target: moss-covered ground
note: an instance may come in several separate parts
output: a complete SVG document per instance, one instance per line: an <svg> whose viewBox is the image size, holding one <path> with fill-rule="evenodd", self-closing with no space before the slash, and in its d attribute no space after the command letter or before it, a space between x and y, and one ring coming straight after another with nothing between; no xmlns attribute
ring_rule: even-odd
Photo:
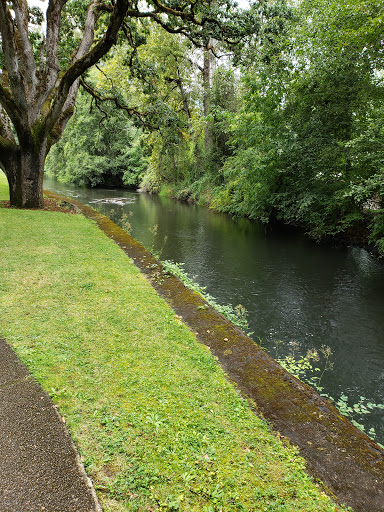
<svg viewBox="0 0 384 512"><path fill-rule="evenodd" d="M181 511L190 512L271 511L314 512L339 510L305 472L305 464L293 448L282 443L229 382L208 348L198 343L194 336L153 289L148 281L119 248L85 217L57 212L33 211L0 208L0 336L7 340L57 404L77 445L87 471L91 477L105 511ZM7 184L0 171L0 200L7 198Z"/></svg>

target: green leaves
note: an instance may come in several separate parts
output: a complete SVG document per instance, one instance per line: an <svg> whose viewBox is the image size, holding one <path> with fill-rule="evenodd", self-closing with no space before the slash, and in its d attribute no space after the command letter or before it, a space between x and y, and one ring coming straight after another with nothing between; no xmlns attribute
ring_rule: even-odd
<svg viewBox="0 0 384 512"><path fill-rule="evenodd" d="M274 217L287 223L304 227L310 235L319 240L366 226L371 214L362 204L373 201L380 205L382 192L380 186L383 163L383 109L381 76L375 68L382 56L372 43L373 32L361 30L369 26L372 7L369 2L328 2L318 0L313 2L305 1L290 10L282 2L271 7L261 32L264 36L258 45L247 47L247 68L243 72L244 91L241 110L232 120L232 142L234 153L223 165L224 183L213 202L215 207L233 214L246 215L266 221ZM384 235L381 227L377 231L376 240ZM374 16L381 17L379 9Z"/></svg>
<svg viewBox="0 0 384 512"><path fill-rule="evenodd" d="M94 107L90 110L90 102L88 97L79 96L77 104L77 111L70 122L62 139L51 151L47 161L47 170L54 176L63 181L92 186L102 185L127 186L136 187L145 166L145 161L139 139L141 131L133 127L132 123L122 111L104 106L102 111Z"/></svg>

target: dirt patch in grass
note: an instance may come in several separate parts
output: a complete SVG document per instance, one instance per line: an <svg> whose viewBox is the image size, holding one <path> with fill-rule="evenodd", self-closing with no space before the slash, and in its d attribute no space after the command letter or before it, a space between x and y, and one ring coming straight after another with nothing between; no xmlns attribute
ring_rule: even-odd
<svg viewBox="0 0 384 512"><path fill-rule="evenodd" d="M74 205L64 200L60 199L44 198L44 206L43 211L56 211L64 213L73 214L77 214L79 211ZM16 208L11 206L9 200L0 200L0 208Z"/></svg>

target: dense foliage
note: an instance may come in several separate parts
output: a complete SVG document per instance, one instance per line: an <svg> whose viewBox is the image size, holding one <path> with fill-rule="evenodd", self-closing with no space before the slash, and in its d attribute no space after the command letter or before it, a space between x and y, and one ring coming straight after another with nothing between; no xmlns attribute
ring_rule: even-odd
<svg viewBox="0 0 384 512"><path fill-rule="evenodd" d="M210 38L202 41L201 49L195 49L189 39L151 27L146 40L135 52L135 68L129 67L123 45L103 66L96 86L105 93L129 97L142 114L146 129L141 138L149 158L141 183L143 189L154 193L167 193L179 198L197 200L234 215L244 215L267 222L275 219L303 228L316 240L335 239L362 244L373 243L384 252L383 167L384 152L383 57L382 34L384 3L365 0L342 1L306 0L293 4L284 0L277 0L253 5L254 18L261 24L243 48ZM77 137L75 128L67 142ZM114 173L113 157L110 172Z"/></svg>
<svg viewBox="0 0 384 512"><path fill-rule="evenodd" d="M173 35L181 35L197 47L208 50L209 41L213 38L222 40L237 49L245 36L258 31L258 11L253 9L242 11L230 0L199 0L183 3L172 0L138 2L137 0L49 0L45 16L39 8L29 6L27 1L1 0L0 5L0 169L4 171L9 184L11 206L25 208L43 208L44 204L42 187L46 158L52 146L60 139L73 112L80 84L101 104L109 98L117 105L142 120L146 117L162 118L162 112L153 105L150 112L141 115L134 106L122 105L118 94L114 97L101 96L87 81L88 72L101 61L107 59L109 51L117 45L124 43L125 53L124 65L129 71L132 77L137 76L145 83L150 85L150 74L140 65L138 50L145 42L151 28L157 27L161 30ZM156 54L151 64L156 68Z"/></svg>
<svg viewBox="0 0 384 512"><path fill-rule="evenodd" d="M123 111L115 108L107 108L100 110L91 104L90 96L81 95L78 99L75 113L68 125L61 140L53 147L46 163L47 169L51 175L62 181L79 185L94 186L137 187L140 181L141 174L145 167L142 148L140 141L141 131L134 127Z"/></svg>
<svg viewBox="0 0 384 512"><path fill-rule="evenodd" d="M382 81L378 66L380 50L368 52L366 37L361 37L362 14L360 10L346 12L346 2L302 2L291 22L284 27L268 53L265 46L253 65L248 67L243 74L245 91L242 108L235 117L233 134L236 154L224 164L225 184L214 203L217 208L236 214L246 214L266 221L276 217L287 223L305 227L312 236L318 239L336 235L366 242L367 228L373 221L372 241L379 241L382 235L378 222L380 218L383 147L382 129L383 123ZM364 11L367 22L371 13Z"/></svg>

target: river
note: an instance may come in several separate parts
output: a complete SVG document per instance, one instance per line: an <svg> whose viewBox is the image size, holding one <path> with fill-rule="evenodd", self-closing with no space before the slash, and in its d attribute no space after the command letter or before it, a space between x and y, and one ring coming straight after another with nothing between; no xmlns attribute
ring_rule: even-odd
<svg viewBox="0 0 384 512"><path fill-rule="evenodd" d="M88 189L60 183L46 177L44 186L48 189L76 199L102 212L124 228L129 228L133 237L149 248L161 253L161 258L184 263L184 270L191 276L222 304L241 305L246 308L252 337L275 357L283 357L293 352L297 355L305 355L309 349L319 349L323 346L331 347L333 368L325 372L321 382L325 393L335 398L346 395L350 405L359 402L362 396L373 403L384 404L384 265L363 249L355 248L335 248L319 245L298 234L278 229L266 230L262 224L246 219L234 219L201 207L161 197L120 190ZM384 445L384 410L374 408L369 414L356 415L355 420L376 431L376 439ZM324 368L324 357L313 365Z"/></svg>

